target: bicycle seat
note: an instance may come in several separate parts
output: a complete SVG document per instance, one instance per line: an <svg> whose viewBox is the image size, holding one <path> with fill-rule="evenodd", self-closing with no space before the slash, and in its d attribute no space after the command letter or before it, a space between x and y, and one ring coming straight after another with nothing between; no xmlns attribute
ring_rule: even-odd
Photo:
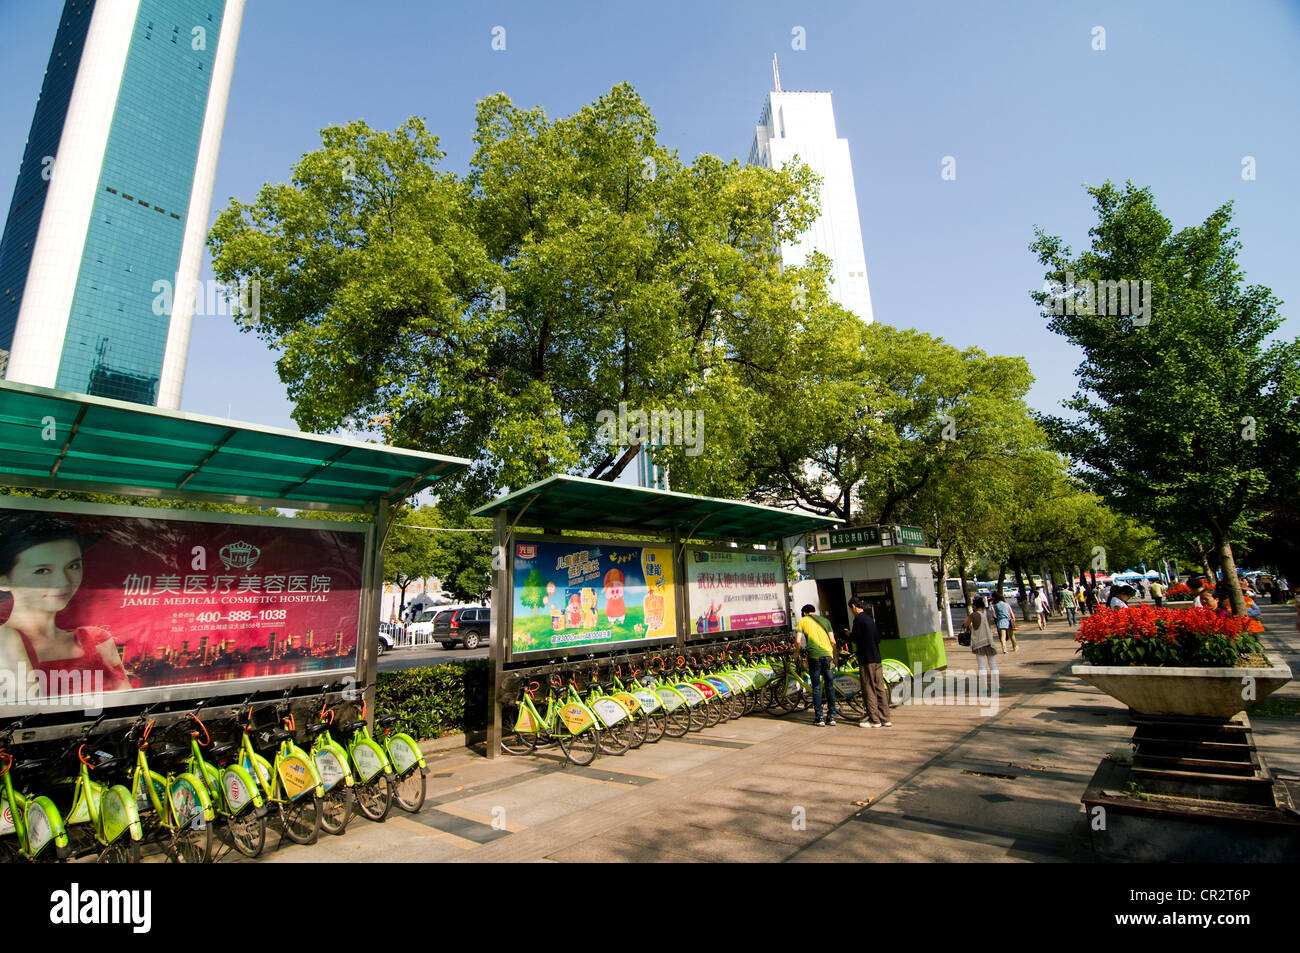
<svg viewBox="0 0 1300 953"><path fill-rule="evenodd" d="M365 727L365 721L356 721L340 727L340 733L346 736L350 736L357 731Z"/></svg>
<svg viewBox="0 0 1300 953"><path fill-rule="evenodd" d="M325 721L313 724L307 725L305 729L307 735L309 739L314 739L330 727Z"/></svg>
<svg viewBox="0 0 1300 953"><path fill-rule="evenodd" d="M398 718L395 714L388 714L390 715L385 715L377 719L377 724L382 727L387 727L397 722Z"/></svg>
<svg viewBox="0 0 1300 953"><path fill-rule="evenodd" d="M15 775L24 775L41 772L49 769L52 762L48 759L26 759L20 762L15 760L10 771Z"/></svg>
<svg viewBox="0 0 1300 953"><path fill-rule="evenodd" d="M268 733L264 736L269 743L277 745L285 741L291 741L294 737L294 732L285 730L276 730Z"/></svg>
<svg viewBox="0 0 1300 953"><path fill-rule="evenodd" d="M219 743L211 746L205 751L205 756L215 758L223 758L233 753L238 747L233 743Z"/></svg>
<svg viewBox="0 0 1300 953"><path fill-rule="evenodd" d="M172 761L182 760L188 757L189 753L189 748L184 746L174 745L168 745L154 751L154 755L159 759L163 760Z"/></svg>

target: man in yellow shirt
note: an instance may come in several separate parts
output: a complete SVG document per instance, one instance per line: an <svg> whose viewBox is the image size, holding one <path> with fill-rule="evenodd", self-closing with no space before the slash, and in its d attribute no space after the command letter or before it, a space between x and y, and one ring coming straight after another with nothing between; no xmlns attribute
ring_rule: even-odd
<svg viewBox="0 0 1300 953"><path fill-rule="evenodd" d="M816 725L820 727L835 726L837 711L831 671L835 655L835 643L831 633L831 622L816 614L814 605L806 604L801 608L801 618L796 628L796 642L799 648L807 651L808 667L812 689ZM828 702L829 721L824 721L822 715L822 690L823 681Z"/></svg>

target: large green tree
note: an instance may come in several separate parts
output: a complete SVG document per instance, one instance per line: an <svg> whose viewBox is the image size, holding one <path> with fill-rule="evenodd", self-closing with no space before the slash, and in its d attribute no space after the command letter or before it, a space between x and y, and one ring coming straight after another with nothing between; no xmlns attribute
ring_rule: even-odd
<svg viewBox="0 0 1300 953"><path fill-rule="evenodd" d="M1077 394L1064 405L1074 416L1050 419L1049 426L1076 464L1078 474L1113 506L1169 535L1205 537L1228 585L1235 613L1245 611L1236 576L1233 545L1248 539L1270 495L1267 432L1282 425L1296 405L1300 342L1271 339L1282 323L1277 300L1265 286L1247 285L1237 258L1240 249L1229 203L1213 211L1203 223L1176 232L1147 189L1107 184L1089 189L1097 212L1089 249L1075 256L1061 238L1039 231L1031 247L1045 267L1049 290L1033 293L1049 320L1049 327L1083 350Z"/></svg>
<svg viewBox="0 0 1300 953"><path fill-rule="evenodd" d="M771 171L702 155L687 165L659 141L653 117L631 87L622 84L572 116L554 119L495 94L479 103L474 154L464 175L444 170L438 140L415 118L389 134L356 122L322 131L322 148L299 161L289 183L265 186L251 205L232 200L208 236L216 274L222 281L260 280L260 315L240 320L282 354L277 367L305 430L366 429L381 418L391 442L475 457L464 495L473 501L561 470L611 478L634 458L631 450L603 442L599 418L625 402L630 409L717 410L746 404L738 368L764 368L774 355L792 351L795 338L845 316L823 294L828 268L822 259L803 269L780 269L776 248L816 216L816 177L802 164Z"/></svg>
<svg viewBox="0 0 1300 953"><path fill-rule="evenodd" d="M674 486L718 495L743 493L763 503L795 506L848 522L906 522L910 517L928 528L937 509L948 513L946 498L956 507L964 486L979 482L984 468L997 468L1027 448L1044 442L1022 399L1033 380L1023 359L991 356L977 348L959 349L923 332L831 318L805 324L791 351L772 354L762 370L738 369L741 386L724 388L724 395L743 393L745 400L728 408L718 396L714 413L728 425L725 434L711 434L706 457L690 457L682 448L666 448L656 456L669 460ZM709 400L711 381L701 389Z"/></svg>

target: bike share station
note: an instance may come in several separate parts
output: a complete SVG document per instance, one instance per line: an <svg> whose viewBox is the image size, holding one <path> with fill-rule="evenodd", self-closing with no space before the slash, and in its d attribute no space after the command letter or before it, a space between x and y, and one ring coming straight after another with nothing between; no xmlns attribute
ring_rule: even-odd
<svg viewBox="0 0 1300 953"><path fill-rule="evenodd" d="M846 603L855 596L862 600L877 622L882 638L880 646L882 657L899 661L914 675L946 667L947 662L931 560L940 557L940 550L925 546L923 531L917 527L870 525L817 532L806 562L814 578L796 585L796 599L801 593L830 619L837 633L851 626Z"/></svg>
<svg viewBox="0 0 1300 953"><path fill-rule="evenodd" d="M363 521L332 521L10 497L0 499L0 545L15 562L0 572L0 798L0 852L31 858L30 841L59 840L60 812L67 812L67 834L93 835L87 849L109 855L109 841L139 840L138 809L152 806L174 847L184 830L254 805L259 817L313 801L322 830L323 803L340 791L357 777L357 805L367 817L359 775L384 762L389 739L372 740L383 541L393 506L467 468L469 460L240 423L21 384L0 381L0 484L11 487L358 514ZM333 730L353 740L326 746L340 758L318 755L337 703L354 717ZM47 801L36 782L81 774L75 793ZM21 627L62 639L63 655L42 658ZM191 751L196 743L224 762L218 770L198 758L166 768L164 760ZM251 739L254 729L280 753L256 754ZM220 734L238 740L209 748L204 742ZM425 770L416 748L421 802ZM323 777L331 764L347 778ZM142 767L145 749L160 765ZM388 785L388 769L371 776Z"/></svg>
<svg viewBox="0 0 1300 953"><path fill-rule="evenodd" d="M777 640L790 641L793 628L784 538L831 527L835 519L752 504L562 475L538 482L477 509L475 515L493 517L494 559L487 756L496 759L502 751L502 712L530 681L580 680L583 686L625 672L648 671L652 660L719 657Z"/></svg>

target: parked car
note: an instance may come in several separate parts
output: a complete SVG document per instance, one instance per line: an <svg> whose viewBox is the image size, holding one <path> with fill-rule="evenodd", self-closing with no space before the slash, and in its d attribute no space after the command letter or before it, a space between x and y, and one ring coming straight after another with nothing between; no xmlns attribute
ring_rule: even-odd
<svg viewBox="0 0 1300 953"><path fill-rule="evenodd" d="M394 645L393 638L393 627L385 621L381 621L380 626L380 646L376 652L376 657L383 658L383 654L390 650Z"/></svg>
<svg viewBox="0 0 1300 953"><path fill-rule="evenodd" d="M487 642L490 635L490 608L481 606L459 608L444 610L437 615L433 624L433 639L441 644L444 649L449 649L458 644L462 644L467 649L474 649Z"/></svg>
<svg viewBox="0 0 1300 953"><path fill-rule="evenodd" d="M412 640L412 644L421 644L432 641L431 637L434 618L443 611L443 607L430 607L419 612L408 626L407 631Z"/></svg>
<svg viewBox="0 0 1300 953"><path fill-rule="evenodd" d="M405 644L405 628L398 624L380 621L379 626L378 638L379 642L377 655L381 657L387 651L393 649L396 645Z"/></svg>

